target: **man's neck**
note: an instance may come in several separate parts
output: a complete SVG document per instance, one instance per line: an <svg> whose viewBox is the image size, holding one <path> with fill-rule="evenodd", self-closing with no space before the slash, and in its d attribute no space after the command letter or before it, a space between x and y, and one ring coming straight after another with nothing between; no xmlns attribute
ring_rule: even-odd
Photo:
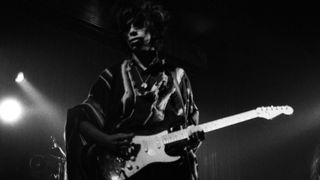
<svg viewBox="0 0 320 180"><path fill-rule="evenodd" d="M132 54L134 59L135 59L139 62L140 62L143 67L142 67L144 70L149 67L149 66L154 60L156 56L156 52L154 51L141 51L137 52L133 52Z"/></svg>

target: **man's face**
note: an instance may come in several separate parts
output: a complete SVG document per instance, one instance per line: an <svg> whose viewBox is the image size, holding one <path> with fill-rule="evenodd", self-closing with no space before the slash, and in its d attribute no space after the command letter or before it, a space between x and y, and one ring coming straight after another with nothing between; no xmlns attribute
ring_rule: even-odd
<svg viewBox="0 0 320 180"><path fill-rule="evenodd" d="M127 43L131 50L136 51L147 51L152 49L150 42L151 42L151 35L147 28L145 26L139 27L138 27L131 23L132 24L129 24L130 27L127 33L126 32L126 37Z"/></svg>

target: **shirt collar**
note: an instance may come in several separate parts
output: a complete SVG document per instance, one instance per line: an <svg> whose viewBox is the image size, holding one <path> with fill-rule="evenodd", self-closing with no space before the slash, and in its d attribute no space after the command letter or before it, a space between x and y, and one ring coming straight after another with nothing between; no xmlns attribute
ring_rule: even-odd
<svg viewBox="0 0 320 180"><path fill-rule="evenodd" d="M153 66L153 65L158 63L159 62L159 58L155 57L149 65L150 66L146 67L144 66L134 53L132 55L132 59L135 64L136 62L136 66L137 65L144 71L145 71L149 68L148 67Z"/></svg>

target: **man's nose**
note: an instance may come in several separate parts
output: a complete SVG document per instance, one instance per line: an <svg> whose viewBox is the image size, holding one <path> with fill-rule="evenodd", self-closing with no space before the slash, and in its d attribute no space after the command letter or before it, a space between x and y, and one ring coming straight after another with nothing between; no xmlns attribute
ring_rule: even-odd
<svg viewBox="0 0 320 180"><path fill-rule="evenodd" d="M129 34L129 36L136 36L137 35L137 31L130 31Z"/></svg>
<svg viewBox="0 0 320 180"><path fill-rule="evenodd" d="M128 36L132 36L130 37L135 36L138 34L136 30L134 28L130 28L130 30L128 34Z"/></svg>
<svg viewBox="0 0 320 180"><path fill-rule="evenodd" d="M132 24L129 30L128 35L130 37L137 36L138 34L137 30Z"/></svg>

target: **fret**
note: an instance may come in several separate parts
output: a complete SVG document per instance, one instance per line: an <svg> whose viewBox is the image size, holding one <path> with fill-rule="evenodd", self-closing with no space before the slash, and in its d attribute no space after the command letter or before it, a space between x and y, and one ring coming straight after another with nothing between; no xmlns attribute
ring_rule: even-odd
<svg viewBox="0 0 320 180"><path fill-rule="evenodd" d="M292 107L288 106L271 106L267 107L262 107L231 116L223 118L209 122L196 126L192 127L188 127L187 129L183 129L178 131L172 132L161 137L164 144L168 144L174 142L186 139L188 139L192 129L190 128L198 128L202 129L205 133L207 132L216 130L242 122L253 119L258 117L268 119L272 119L277 116L281 114L292 115L293 111Z"/></svg>
<svg viewBox="0 0 320 180"><path fill-rule="evenodd" d="M252 119L257 117L258 114L257 114L256 110L252 110L250 111L249 111L235 115L220 119L210 122L199 125L202 130L203 128L204 132L207 132L223 128L229 126L245 121Z"/></svg>
<svg viewBox="0 0 320 180"><path fill-rule="evenodd" d="M185 139L187 139L189 136L189 129L185 129L177 131L176 131L162 136L162 141L163 139L164 144L167 144L178 141Z"/></svg>

